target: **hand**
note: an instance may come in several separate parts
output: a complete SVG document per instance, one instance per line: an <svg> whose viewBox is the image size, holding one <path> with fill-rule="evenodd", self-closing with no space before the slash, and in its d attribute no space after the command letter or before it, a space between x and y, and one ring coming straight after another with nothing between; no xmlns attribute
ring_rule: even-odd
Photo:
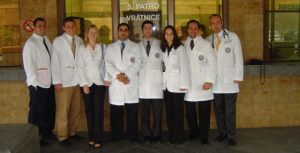
<svg viewBox="0 0 300 153"><path fill-rule="evenodd" d="M125 73L120 73L116 75L118 76L115 78L121 82L123 82L126 76Z"/></svg>
<svg viewBox="0 0 300 153"><path fill-rule="evenodd" d="M110 81L106 81L105 79L104 84L106 87L110 86L111 82Z"/></svg>
<svg viewBox="0 0 300 153"><path fill-rule="evenodd" d="M208 90L212 87L212 83L206 82L205 82L202 87L203 90Z"/></svg>
<svg viewBox="0 0 300 153"><path fill-rule="evenodd" d="M180 91L187 91L187 89L185 88L180 88Z"/></svg>
<svg viewBox="0 0 300 153"><path fill-rule="evenodd" d="M83 88L83 90L85 94L89 94L90 92L89 87L86 85L84 85Z"/></svg>
<svg viewBox="0 0 300 153"><path fill-rule="evenodd" d="M61 91L63 87L62 84L56 84L54 85L55 91L60 92Z"/></svg>
<svg viewBox="0 0 300 153"><path fill-rule="evenodd" d="M128 76L127 78L126 76L123 82L125 85L129 84L130 80L129 82Z"/></svg>
<svg viewBox="0 0 300 153"><path fill-rule="evenodd" d="M242 81L236 80L234 80L234 83L240 84Z"/></svg>

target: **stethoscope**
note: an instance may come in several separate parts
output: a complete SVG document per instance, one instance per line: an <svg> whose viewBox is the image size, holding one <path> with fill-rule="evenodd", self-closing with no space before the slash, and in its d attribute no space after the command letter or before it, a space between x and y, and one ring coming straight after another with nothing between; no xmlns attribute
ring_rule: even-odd
<svg viewBox="0 0 300 153"><path fill-rule="evenodd" d="M223 37L225 41L225 45L226 44L231 42L231 40L228 33L227 33L225 29L221 29L223 30ZM213 49L215 48L214 41L215 34L213 34L212 39L212 43L211 41Z"/></svg>

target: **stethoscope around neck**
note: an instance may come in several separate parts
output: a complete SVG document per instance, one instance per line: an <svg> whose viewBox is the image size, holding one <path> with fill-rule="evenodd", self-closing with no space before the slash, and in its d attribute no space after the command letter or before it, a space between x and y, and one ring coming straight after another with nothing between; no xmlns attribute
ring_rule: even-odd
<svg viewBox="0 0 300 153"><path fill-rule="evenodd" d="M228 34L224 28L222 29L223 31L223 37L225 41L226 44L231 42L231 39L230 39ZM215 37L214 39L215 35L214 33L212 37L212 42L211 42L213 50L215 48L214 41Z"/></svg>

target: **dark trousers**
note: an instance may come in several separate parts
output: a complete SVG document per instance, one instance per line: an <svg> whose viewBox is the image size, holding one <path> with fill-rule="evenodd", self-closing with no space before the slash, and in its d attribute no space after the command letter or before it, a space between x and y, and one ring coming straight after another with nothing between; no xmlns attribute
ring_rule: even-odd
<svg viewBox="0 0 300 153"><path fill-rule="evenodd" d="M93 84L90 88L89 86L90 93L89 94L85 94L82 87L80 89L82 95L84 100L86 117L87 121L88 132L88 136L90 141L94 141L97 143L101 143L102 141L103 135L103 131L104 111L104 104L106 88L107 87Z"/></svg>
<svg viewBox="0 0 300 153"><path fill-rule="evenodd" d="M161 136L161 126L162 110L162 106L161 99L140 99L141 111L141 129L144 136L159 137ZM150 123L150 115L151 109L152 107L153 118L152 116L153 122L153 128L151 128Z"/></svg>
<svg viewBox="0 0 300 153"><path fill-rule="evenodd" d="M211 100L207 100L209 101L190 102L185 101L186 105L186 112L188 125L190 129L190 136L195 137L200 136L200 139L207 139L208 137L208 133L210 126L210 120L211 104ZM198 107L199 113L198 111L199 119L199 128L198 130L197 116L196 105L198 105Z"/></svg>
<svg viewBox="0 0 300 153"><path fill-rule="evenodd" d="M230 139L234 139L236 126L236 107L237 93L234 93L230 94L214 94L215 110L216 121L220 137L221 136L226 136Z"/></svg>
<svg viewBox="0 0 300 153"><path fill-rule="evenodd" d="M184 113L184 93L172 93L167 90L165 92L164 90L164 95L166 106L167 119L168 135L168 140L173 143L182 143L184 138Z"/></svg>
<svg viewBox="0 0 300 153"><path fill-rule="evenodd" d="M122 137L122 135L124 127L124 111L126 111L127 131L128 136L131 141L135 141L137 139L138 133L138 103L133 103L135 104L126 104L123 106L114 105L110 105L111 109L110 115L111 123L111 129L114 142L115 141L119 141Z"/></svg>
<svg viewBox="0 0 300 153"><path fill-rule="evenodd" d="M29 104L29 110L28 123L34 124L35 125L39 127L39 132L42 139L52 135L52 131L54 126L55 110L55 105L53 97L53 88L45 88L29 86L29 95L30 99Z"/></svg>

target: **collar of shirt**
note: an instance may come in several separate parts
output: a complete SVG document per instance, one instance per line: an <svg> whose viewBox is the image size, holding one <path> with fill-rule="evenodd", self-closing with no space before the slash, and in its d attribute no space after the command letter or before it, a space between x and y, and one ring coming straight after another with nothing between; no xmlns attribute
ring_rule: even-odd
<svg viewBox="0 0 300 153"><path fill-rule="evenodd" d="M43 41L43 38L45 38L41 36L34 33L33 34L32 33L33 37L41 41Z"/></svg>
<svg viewBox="0 0 300 153"><path fill-rule="evenodd" d="M152 36L150 39L144 39L143 37L142 41L145 48L146 48L147 44L147 41L150 41L150 46L152 44L153 40Z"/></svg>
<svg viewBox="0 0 300 153"><path fill-rule="evenodd" d="M119 45L120 47L122 43L124 43L126 47L128 40L127 38L125 41L122 41L118 39L117 42Z"/></svg>
<svg viewBox="0 0 300 153"><path fill-rule="evenodd" d="M199 38L199 36L197 36L194 38L192 38L188 36L186 41L187 41L189 45L192 39L193 41L194 39L194 45L195 43Z"/></svg>
<svg viewBox="0 0 300 153"><path fill-rule="evenodd" d="M72 36L66 33L64 33L64 34L70 43L72 42L72 38L74 37L75 39L75 36L72 37Z"/></svg>
<svg viewBox="0 0 300 153"><path fill-rule="evenodd" d="M87 46L87 49L92 52L96 52L98 50L99 46L99 44L97 44L95 45L95 49L93 49L90 45L89 43Z"/></svg>
<svg viewBox="0 0 300 153"><path fill-rule="evenodd" d="M220 41L222 41L223 37L223 29L217 34L219 37Z"/></svg>

